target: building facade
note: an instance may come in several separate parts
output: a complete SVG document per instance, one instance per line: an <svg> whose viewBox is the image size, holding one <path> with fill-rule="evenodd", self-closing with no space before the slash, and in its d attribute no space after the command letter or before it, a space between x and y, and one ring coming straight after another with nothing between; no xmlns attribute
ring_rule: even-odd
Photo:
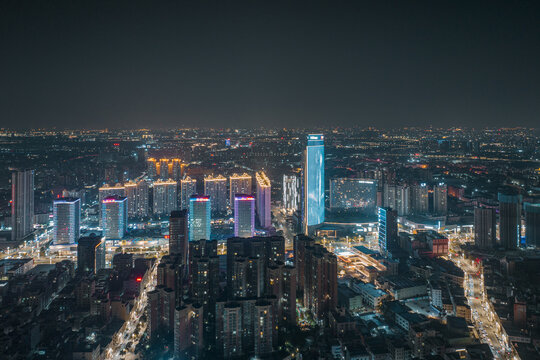
<svg viewBox="0 0 540 360"><path fill-rule="evenodd" d="M272 224L271 217L271 184L269 179L264 172L256 172L256 210L260 225L263 228L270 228Z"/></svg>
<svg viewBox="0 0 540 360"><path fill-rule="evenodd" d="M17 171L12 173L12 202L11 206L12 232L12 240L19 240L24 238L33 232L34 214L34 170L26 170L22 171Z"/></svg>
<svg viewBox="0 0 540 360"><path fill-rule="evenodd" d="M76 243L80 236L81 203L80 199L76 198L61 198L53 200L53 220L54 226L53 230L54 242L56 244L72 244Z"/></svg>
<svg viewBox="0 0 540 360"><path fill-rule="evenodd" d="M303 166L303 184L304 188L303 211L303 227L304 233L309 234L313 231L312 227L323 223L325 218L325 191L324 168L324 135L320 134L310 134L308 137L306 150L304 151Z"/></svg>
<svg viewBox="0 0 540 360"><path fill-rule="evenodd" d="M234 235L237 237L250 237L254 236L255 230L255 199L252 195L242 194L235 194L234 199Z"/></svg>
<svg viewBox="0 0 540 360"><path fill-rule="evenodd" d="M209 196L199 195L193 195L190 197L189 214L189 241L197 241L203 239L210 240L211 234L211 201Z"/></svg>

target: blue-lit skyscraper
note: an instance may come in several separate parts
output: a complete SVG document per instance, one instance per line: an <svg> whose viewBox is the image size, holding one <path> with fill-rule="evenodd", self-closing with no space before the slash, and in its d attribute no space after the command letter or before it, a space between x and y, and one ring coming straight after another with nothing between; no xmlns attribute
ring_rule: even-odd
<svg viewBox="0 0 540 360"><path fill-rule="evenodd" d="M189 241L197 241L203 239L210 240L211 232L211 205L209 196L201 195L191 195L189 203Z"/></svg>
<svg viewBox="0 0 540 360"><path fill-rule="evenodd" d="M108 239L122 239L125 235L127 228L128 211L127 204L127 198L123 196L114 195L106 197L102 201L102 216L103 236Z"/></svg>
<svg viewBox="0 0 540 360"><path fill-rule="evenodd" d="M255 232L255 197L251 195L243 194L236 194L234 197L234 235L237 237L250 237L254 236Z"/></svg>
<svg viewBox="0 0 540 360"><path fill-rule="evenodd" d="M80 223L81 213L80 198L58 198L53 201L53 212L54 228L53 236L55 244L73 244L77 242L80 236Z"/></svg>
<svg viewBox="0 0 540 360"><path fill-rule="evenodd" d="M324 222L325 214L325 197L324 174L324 135L320 134L308 134L307 146L304 153L303 166L303 183L304 187L303 214L303 228L305 233L310 234L313 226L318 225Z"/></svg>
<svg viewBox="0 0 540 360"><path fill-rule="evenodd" d="M378 236L379 250L381 254L386 254L389 249L393 248L397 244L398 236L397 211L389 208L378 207Z"/></svg>

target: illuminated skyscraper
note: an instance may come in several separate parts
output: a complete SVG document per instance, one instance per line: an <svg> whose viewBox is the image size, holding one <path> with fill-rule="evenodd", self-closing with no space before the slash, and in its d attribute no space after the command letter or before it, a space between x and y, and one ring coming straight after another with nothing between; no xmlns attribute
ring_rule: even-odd
<svg viewBox="0 0 540 360"><path fill-rule="evenodd" d="M212 216L220 215L225 213L227 209L227 179L221 175L216 176L209 176L205 177L204 182L204 194L210 197L211 203L212 212Z"/></svg>
<svg viewBox="0 0 540 360"><path fill-rule="evenodd" d="M330 209L336 211L355 211L367 215L375 215L376 210L377 190L377 181L366 179L342 178L330 179Z"/></svg>
<svg viewBox="0 0 540 360"><path fill-rule="evenodd" d="M149 214L149 186L146 180L138 180L136 188L136 196L135 217L147 217ZM129 198L128 203L129 205Z"/></svg>
<svg viewBox="0 0 540 360"><path fill-rule="evenodd" d="M260 226L264 228L268 228L272 226L271 219L271 184L269 179L264 172L256 172L256 185L257 189L256 196L256 201L257 213L260 224Z"/></svg>
<svg viewBox="0 0 540 360"><path fill-rule="evenodd" d="M524 206L525 214L526 236L526 242L528 246L533 246L540 249L540 203L525 203Z"/></svg>
<svg viewBox="0 0 540 360"><path fill-rule="evenodd" d="M177 185L176 181L169 180L167 181L158 181L154 182L153 187L153 213L158 216L167 215L172 211L177 210L178 206L177 189Z"/></svg>
<svg viewBox="0 0 540 360"><path fill-rule="evenodd" d="M76 243L80 236L80 223L81 211L80 213L81 203L79 198L60 198L53 201L53 215L54 227L53 238L55 244L72 244Z"/></svg>
<svg viewBox="0 0 540 360"><path fill-rule="evenodd" d="M283 175L282 194L282 208L289 213L299 210L300 206L301 198L301 189L300 178L296 175L288 175Z"/></svg>
<svg viewBox="0 0 540 360"><path fill-rule="evenodd" d="M188 176L180 181L181 187L180 185L181 190L180 201L180 209L188 209L189 207L189 200L191 196L197 193L196 188L196 179L192 179L192 178Z"/></svg>
<svg viewBox="0 0 540 360"><path fill-rule="evenodd" d="M209 196L199 195L193 195L190 197L189 212L189 241L197 241L203 239L210 240L211 234L211 200Z"/></svg>
<svg viewBox="0 0 540 360"><path fill-rule="evenodd" d="M446 216L447 214L447 185L443 183L438 183L440 184L435 185L433 189L433 211L435 215Z"/></svg>
<svg viewBox="0 0 540 360"><path fill-rule="evenodd" d="M115 196L110 196L103 199L101 208L102 218L103 236L109 239L122 239L125 235L127 228L127 221L128 217L127 210L127 198L122 196L114 195Z"/></svg>
<svg viewBox="0 0 540 360"><path fill-rule="evenodd" d="M306 234L312 233L311 227L318 225L324 222L325 214L325 195L324 172L324 136L320 134L309 134L306 149L304 153L303 164L304 197L303 202L303 227Z"/></svg>
<svg viewBox="0 0 540 360"><path fill-rule="evenodd" d="M100 211L101 209L101 205L106 197L118 195L116 196L125 196L125 188L122 184L118 183L114 186L111 186L107 184L99 188L99 193L98 197L100 206ZM100 215L100 225L104 225L102 224L102 220L103 218L101 212Z"/></svg>
<svg viewBox="0 0 540 360"><path fill-rule="evenodd" d="M499 230L501 246L507 249L516 249L519 245L521 229L521 196L512 194L498 193L499 207Z"/></svg>
<svg viewBox="0 0 540 360"><path fill-rule="evenodd" d="M23 171L17 171L12 173L12 202L11 206L12 224L12 240L20 240L32 233L34 220L34 170L25 170Z"/></svg>
<svg viewBox="0 0 540 360"><path fill-rule="evenodd" d="M229 199L231 208L234 209L235 204L234 203L234 199L236 194L252 194L252 178L250 174L245 173L241 175L234 174L229 178L230 182L229 195Z"/></svg>
<svg viewBox="0 0 540 360"><path fill-rule="evenodd" d="M255 228L254 224L255 222L255 210L254 212L255 199L252 195L242 194L236 194L234 198L234 233L236 237L250 237L254 236Z"/></svg>
<svg viewBox="0 0 540 360"><path fill-rule="evenodd" d="M378 208L378 237L379 249L381 254L385 254L389 251L387 250L397 246L398 236L397 211L389 208Z"/></svg>
<svg viewBox="0 0 540 360"><path fill-rule="evenodd" d="M494 208L492 208L481 206L479 206L474 208L474 223L475 245L482 249L490 249L496 247L496 212Z"/></svg>

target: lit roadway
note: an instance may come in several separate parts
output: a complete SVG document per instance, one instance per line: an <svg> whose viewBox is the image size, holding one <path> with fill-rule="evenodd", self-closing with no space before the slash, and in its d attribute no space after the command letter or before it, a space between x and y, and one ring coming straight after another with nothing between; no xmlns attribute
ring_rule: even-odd
<svg viewBox="0 0 540 360"><path fill-rule="evenodd" d="M128 319L117 333L113 337L112 341L105 350L104 354L104 359L121 359L119 358L133 359L138 357L134 353L135 349L146 329L147 323L139 319L144 315L147 304L147 293L155 288L156 284L156 278L158 261L156 261L150 272L146 282L141 284L141 294L136 300L133 308Z"/></svg>
<svg viewBox="0 0 540 360"><path fill-rule="evenodd" d="M460 255L451 255L451 260L465 272L465 291L474 321L475 326L479 336L483 343L489 344L496 359L518 359L517 355L512 355L512 347L508 340L507 336L501 331L502 326L499 322L498 317L494 313L491 305L486 296L483 279L483 275L480 266L473 265L472 261L465 259ZM458 239L452 239L451 244L458 241ZM460 254L459 250L454 253Z"/></svg>
<svg viewBox="0 0 540 360"><path fill-rule="evenodd" d="M274 225L277 231L281 230L285 239L285 250L293 250L293 244L294 234L287 221L286 217L279 208L275 208L272 210L274 217Z"/></svg>

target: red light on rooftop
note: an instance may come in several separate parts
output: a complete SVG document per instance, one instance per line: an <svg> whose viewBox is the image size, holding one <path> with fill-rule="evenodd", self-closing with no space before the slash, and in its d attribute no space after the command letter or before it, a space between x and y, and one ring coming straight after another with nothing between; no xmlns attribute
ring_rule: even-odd
<svg viewBox="0 0 540 360"><path fill-rule="evenodd" d="M142 277L137 277L136 280L136 282L142 282Z"/></svg>
<svg viewBox="0 0 540 360"><path fill-rule="evenodd" d="M117 143L114 143L113 146L118 146L121 144Z"/></svg>

